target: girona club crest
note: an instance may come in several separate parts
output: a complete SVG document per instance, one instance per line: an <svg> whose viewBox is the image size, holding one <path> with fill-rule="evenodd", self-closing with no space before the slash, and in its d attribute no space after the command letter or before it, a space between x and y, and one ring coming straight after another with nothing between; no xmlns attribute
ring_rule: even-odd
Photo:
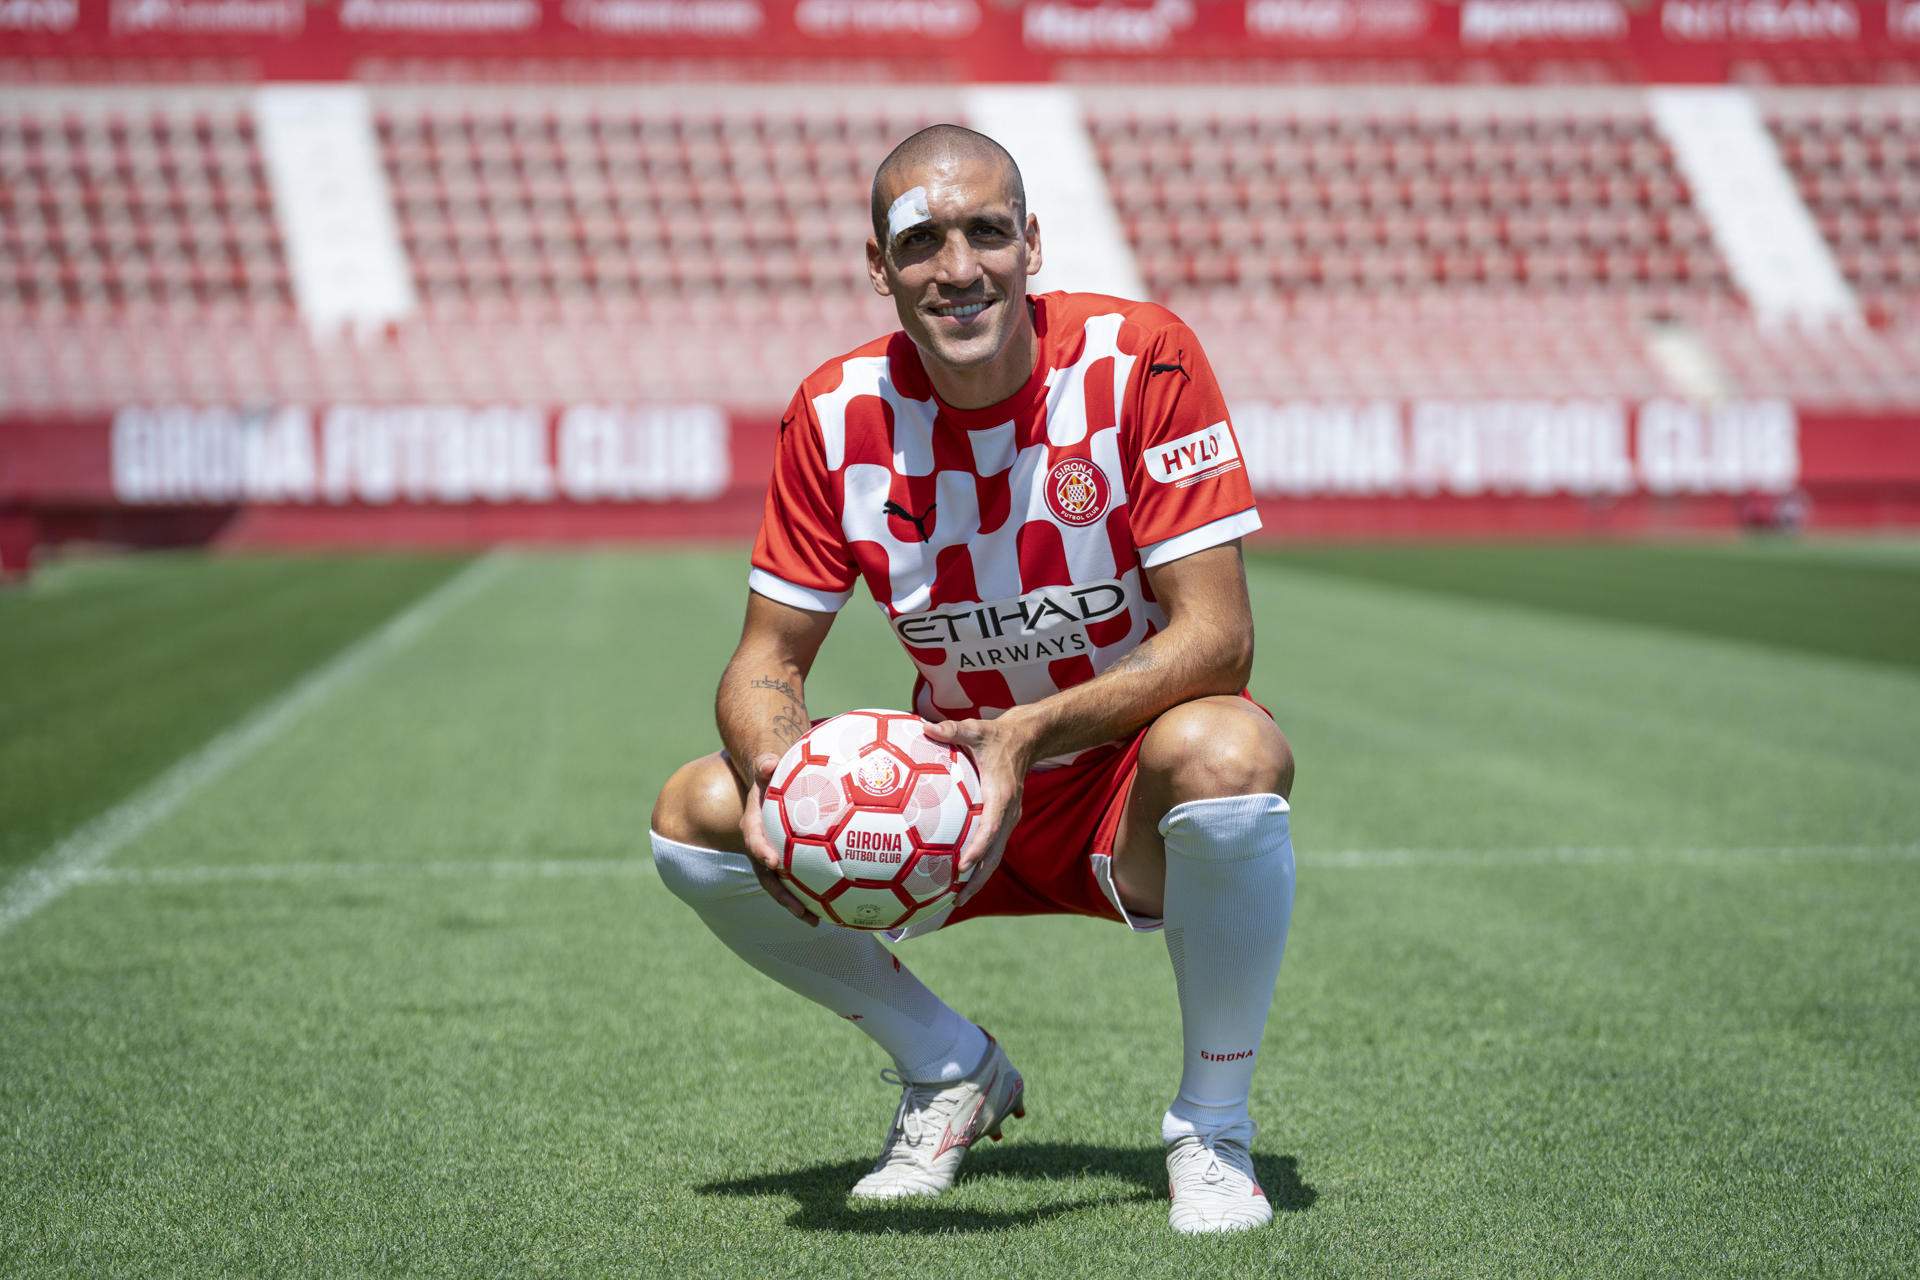
<svg viewBox="0 0 1920 1280"><path fill-rule="evenodd" d="M1045 484L1045 496L1048 507L1056 519L1070 526L1085 526L1101 518L1106 512L1110 497L1109 482L1101 469L1089 460L1073 458L1058 462L1048 474Z"/></svg>
<svg viewBox="0 0 1920 1280"><path fill-rule="evenodd" d="M873 752L860 761L852 776L856 786L869 795L882 798L890 796L898 788L900 781L899 770L894 760L884 752Z"/></svg>

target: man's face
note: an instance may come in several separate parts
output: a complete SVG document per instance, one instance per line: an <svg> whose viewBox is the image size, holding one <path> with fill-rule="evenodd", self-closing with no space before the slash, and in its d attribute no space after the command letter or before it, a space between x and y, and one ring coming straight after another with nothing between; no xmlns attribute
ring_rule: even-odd
<svg viewBox="0 0 1920 1280"><path fill-rule="evenodd" d="M893 298L902 325L925 356L963 374L986 373L1028 319L1024 305L1028 278L1041 268L1038 222L1027 216L1024 227L1002 166L987 160L948 157L892 174L882 194L891 209L904 194L908 202L886 228L887 241L868 241L868 269L876 291ZM920 203L911 195L917 187L924 195L926 220L915 218Z"/></svg>

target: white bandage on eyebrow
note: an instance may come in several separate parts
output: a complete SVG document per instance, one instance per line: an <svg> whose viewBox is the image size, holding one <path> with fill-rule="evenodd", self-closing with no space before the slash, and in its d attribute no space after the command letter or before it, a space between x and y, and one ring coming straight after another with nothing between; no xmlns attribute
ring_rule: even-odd
<svg viewBox="0 0 1920 1280"><path fill-rule="evenodd" d="M916 186L901 194L891 205L888 212L888 232L889 240L895 239L908 229L931 220L924 187Z"/></svg>

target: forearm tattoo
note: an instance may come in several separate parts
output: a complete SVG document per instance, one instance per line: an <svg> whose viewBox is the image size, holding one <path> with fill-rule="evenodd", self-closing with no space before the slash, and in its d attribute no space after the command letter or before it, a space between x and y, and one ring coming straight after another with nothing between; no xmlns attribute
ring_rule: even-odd
<svg viewBox="0 0 1920 1280"><path fill-rule="evenodd" d="M753 688L774 691L782 694L797 707L804 710L804 700L790 683L772 678L763 676L753 678L750 683Z"/></svg>
<svg viewBox="0 0 1920 1280"><path fill-rule="evenodd" d="M807 733L809 726L806 719L785 708L776 713L772 721L772 728L784 746L789 746Z"/></svg>
<svg viewBox="0 0 1920 1280"><path fill-rule="evenodd" d="M805 711L804 699L798 690L789 682L766 676L756 676L749 682L752 689L776 692L783 696L789 705L781 707L774 713L770 727L784 748L805 735L810 726Z"/></svg>

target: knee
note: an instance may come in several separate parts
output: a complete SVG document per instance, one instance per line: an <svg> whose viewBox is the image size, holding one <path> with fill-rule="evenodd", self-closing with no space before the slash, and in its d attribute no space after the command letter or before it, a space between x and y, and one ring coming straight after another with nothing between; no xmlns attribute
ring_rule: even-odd
<svg viewBox="0 0 1920 1280"><path fill-rule="evenodd" d="M1162 714L1150 727L1142 743L1139 766L1142 779L1150 781L1165 808L1191 800L1264 793L1290 796L1295 763L1288 740L1269 716L1242 698L1209 697L1182 704Z"/></svg>
<svg viewBox="0 0 1920 1280"><path fill-rule="evenodd" d="M741 852L744 847L739 828L743 813L743 800L737 779L721 755L717 752L680 766L663 787L652 811L651 826L656 833L682 844Z"/></svg>

